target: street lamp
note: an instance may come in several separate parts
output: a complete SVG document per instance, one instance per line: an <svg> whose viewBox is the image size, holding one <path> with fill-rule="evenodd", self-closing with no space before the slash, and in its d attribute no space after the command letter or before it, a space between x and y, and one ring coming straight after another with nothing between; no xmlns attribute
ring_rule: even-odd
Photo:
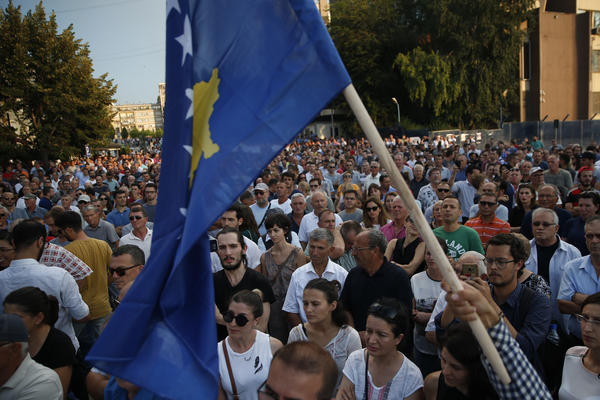
<svg viewBox="0 0 600 400"><path fill-rule="evenodd" d="M397 108L397 114L398 124L400 127L401 122L401 118L400 109L399 103L395 97L392 97L393 102L396 104Z"/></svg>

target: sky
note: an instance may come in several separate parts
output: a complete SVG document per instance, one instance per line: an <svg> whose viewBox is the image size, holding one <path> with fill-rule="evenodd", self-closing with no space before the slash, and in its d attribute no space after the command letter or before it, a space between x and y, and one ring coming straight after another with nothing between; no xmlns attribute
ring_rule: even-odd
<svg viewBox="0 0 600 400"><path fill-rule="evenodd" d="M166 2L162 0L44 0L43 5L48 15L54 10L60 32L71 24L76 37L89 44L96 77L104 73L108 73L108 78L113 80L118 87L115 97L117 104L146 103L155 103L158 96L158 84L165 81L165 18ZM40 0L13 0L13 4L20 5L23 14L37 5ZM0 4L4 10L7 6L9 0L0 0Z"/></svg>

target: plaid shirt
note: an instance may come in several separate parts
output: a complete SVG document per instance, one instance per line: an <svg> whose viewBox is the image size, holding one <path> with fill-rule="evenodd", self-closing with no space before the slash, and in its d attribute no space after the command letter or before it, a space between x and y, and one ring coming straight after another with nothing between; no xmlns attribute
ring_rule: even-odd
<svg viewBox="0 0 600 400"><path fill-rule="evenodd" d="M64 248L60 246L51 243L47 243L39 262L47 266L58 267L63 269L70 273L75 280L81 280L92 274L92 269L79 258Z"/></svg>
<svg viewBox="0 0 600 400"><path fill-rule="evenodd" d="M511 379L511 381L508 385L504 385L496 375L484 354L481 355L482 362L491 383L498 395L500 399L525 399L536 400L538 399L551 400L552 397L547 388L520 348L519 344L512 337L509 330L502 321L488 330L490 336Z"/></svg>

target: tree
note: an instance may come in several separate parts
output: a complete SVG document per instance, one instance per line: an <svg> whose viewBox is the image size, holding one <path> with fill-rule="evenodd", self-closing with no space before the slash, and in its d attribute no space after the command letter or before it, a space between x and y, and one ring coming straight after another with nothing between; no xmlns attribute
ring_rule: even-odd
<svg viewBox="0 0 600 400"><path fill-rule="evenodd" d="M0 67L0 112L4 115L9 112L14 112L21 126L21 133L0 119L0 134L3 140L8 139L15 149L24 149L34 156L46 160L50 157L65 157L81 153L85 144L92 146L100 144L112 136L110 106L117 88L105 73L96 79L92 74L93 70L88 45L75 37L72 26L59 33L54 13L47 17L42 4L38 4L34 11L22 16L20 7L15 7L11 0L6 8L0 14Z"/></svg>
<svg viewBox="0 0 600 400"><path fill-rule="evenodd" d="M389 98L396 97L401 104L402 114L417 122L433 127L455 127L466 128L495 126L500 105L505 110L518 112L518 54L524 33L519 26L528 18L533 6L533 0L482 0L475 2L470 0L338 0L331 5L332 18L330 32L354 83L370 111L377 117L379 125L392 125L395 119Z"/></svg>
<svg viewBox="0 0 600 400"><path fill-rule="evenodd" d="M124 127L121 132L121 138L123 139L127 139L129 137L129 133L126 127Z"/></svg>

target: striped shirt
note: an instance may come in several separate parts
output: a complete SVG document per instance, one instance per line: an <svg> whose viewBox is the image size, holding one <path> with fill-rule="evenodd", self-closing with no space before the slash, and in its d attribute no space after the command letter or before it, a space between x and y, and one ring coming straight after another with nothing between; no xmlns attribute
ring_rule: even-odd
<svg viewBox="0 0 600 400"><path fill-rule="evenodd" d="M494 216L494 219L490 223L486 223L482 221L481 217L476 217L468 220L464 225L469 227L475 230L479 235L483 246L486 246L490 238L498 234L503 233L510 233L510 224Z"/></svg>

